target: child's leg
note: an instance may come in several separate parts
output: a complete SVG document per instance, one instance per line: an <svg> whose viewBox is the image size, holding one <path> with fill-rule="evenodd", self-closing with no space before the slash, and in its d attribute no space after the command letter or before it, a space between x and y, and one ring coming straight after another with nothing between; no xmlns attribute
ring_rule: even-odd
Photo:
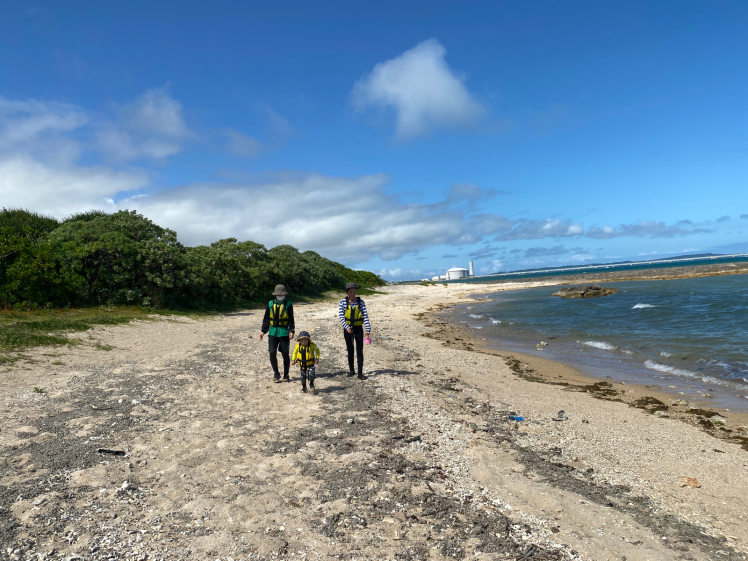
<svg viewBox="0 0 748 561"><path fill-rule="evenodd" d="M315 368L315 366L311 366L308 370L308 378L310 386L310 387L314 387L315 373L316 373Z"/></svg>
<svg viewBox="0 0 748 561"><path fill-rule="evenodd" d="M302 385L306 386L306 383L308 375L308 370L302 367L301 366L300 371Z"/></svg>

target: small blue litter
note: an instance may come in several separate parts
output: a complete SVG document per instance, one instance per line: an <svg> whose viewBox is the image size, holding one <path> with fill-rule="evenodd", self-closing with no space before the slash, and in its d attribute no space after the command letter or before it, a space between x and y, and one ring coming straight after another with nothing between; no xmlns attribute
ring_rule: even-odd
<svg viewBox="0 0 748 561"><path fill-rule="evenodd" d="M511 415L509 417L510 420L518 421L522 421L525 419L521 416L517 416Z"/></svg>

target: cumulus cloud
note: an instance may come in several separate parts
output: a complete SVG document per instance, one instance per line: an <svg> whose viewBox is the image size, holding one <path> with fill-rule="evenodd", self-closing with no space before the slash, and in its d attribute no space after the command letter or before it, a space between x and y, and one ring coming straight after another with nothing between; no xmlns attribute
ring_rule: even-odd
<svg viewBox="0 0 748 561"><path fill-rule="evenodd" d="M120 192L126 192L141 188L148 183L147 174L141 170L118 171L105 166L85 166L77 165L83 143L74 136L91 121L83 109L72 105L34 100L10 101L0 98L0 196L4 206L21 207L60 217L74 212L91 208L114 210L113 196Z"/></svg>
<svg viewBox="0 0 748 561"><path fill-rule="evenodd" d="M634 224L621 224L616 229L607 225L602 228L595 226L588 229L586 235L587 237L597 239L607 239L621 237L663 237L670 238L678 236L685 236L703 233L712 233L716 231L712 229L696 228L690 229L684 228L678 225L667 225L663 222L649 221L644 221Z"/></svg>
<svg viewBox="0 0 748 561"><path fill-rule="evenodd" d="M729 215L726 215L722 216L715 221L718 223L722 223L730 221L731 217Z"/></svg>
<svg viewBox="0 0 748 561"><path fill-rule="evenodd" d="M308 174L301 176L281 177L269 183L195 184L174 189L170 191L120 202L121 207L136 208L157 222L178 231L182 240L189 244L207 243L226 236L248 239L269 245L290 244L303 249L312 249L332 258L352 262L363 262L375 256L385 260L392 260L426 247L443 244L457 245L471 228L471 220L459 212L444 210L437 205L403 204L385 192L384 187L388 181L387 175L373 175L350 178ZM294 200L297 206L306 210L302 215L293 213L281 223L277 219L278 201Z"/></svg>
<svg viewBox="0 0 748 561"><path fill-rule="evenodd" d="M748 219L748 214L741 214L740 217L742 219Z"/></svg>
<svg viewBox="0 0 748 561"><path fill-rule="evenodd" d="M161 161L180 152L183 143L194 135L183 120L181 104L170 96L166 88L150 89L132 103L115 107L116 119L101 124L97 136L98 149L105 153L112 161L123 162L146 158Z"/></svg>
<svg viewBox="0 0 748 561"><path fill-rule="evenodd" d="M453 254L445 254L441 256L442 259L453 258L457 258L460 256Z"/></svg>
<svg viewBox="0 0 748 561"><path fill-rule="evenodd" d="M0 157L0 197L4 206L26 208L49 215L61 217L80 211L94 208L111 212L118 209L112 199L117 193L131 191L142 187L148 183L147 175L141 171L118 171L102 166L85 167L73 166L51 166L26 155L18 155L11 157Z"/></svg>
<svg viewBox="0 0 748 561"><path fill-rule="evenodd" d="M558 245L553 247L548 248L542 247L534 247L528 248L525 252L525 257L529 258L532 257L553 256L565 254L571 252L562 245Z"/></svg>
<svg viewBox="0 0 748 561"><path fill-rule="evenodd" d="M425 135L438 128L449 128L469 126L485 113L484 107L473 98L465 86L463 78L454 73L445 60L446 50L436 39L430 39L392 59L376 65L371 72L360 79L354 86L351 97L354 107L359 111L365 111L372 108L393 111L395 115L395 135L401 139L409 139Z"/></svg>

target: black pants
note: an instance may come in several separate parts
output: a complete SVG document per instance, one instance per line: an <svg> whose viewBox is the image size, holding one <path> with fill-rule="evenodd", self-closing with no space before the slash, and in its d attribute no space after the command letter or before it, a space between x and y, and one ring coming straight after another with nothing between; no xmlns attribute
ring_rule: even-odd
<svg viewBox="0 0 748 561"><path fill-rule="evenodd" d="M277 351L280 351L283 358L284 368L284 376L288 376L290 367L290 362L289 347L290 341L288 336L283 337L279 337L268 335L268 342L270 358L270 362L275 375L279 377L279 369L277 357Z"/></svg>
<svg viewBox="0 0 748 561"><path fill-rule="evenodd" d="M349 368L349 372L354 372L354 339L356 350L358 371L358 375L362 375L364 359L363 355L364 337L364 332L363 327L352 327L353 333L348 333L348 331L344 329L344 336L347 348Z"/></svg>

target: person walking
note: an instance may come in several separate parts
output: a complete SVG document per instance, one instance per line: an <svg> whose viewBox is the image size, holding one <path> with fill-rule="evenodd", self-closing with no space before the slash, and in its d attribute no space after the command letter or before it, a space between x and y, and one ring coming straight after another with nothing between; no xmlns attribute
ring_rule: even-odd
<svg viewBox="0 0 748 561"><path fill-rule="evenodd" d="M292 303L284 298L288 294L284 285L276 285L273 295L274 299L269 302L265 312L261 328L260 341L267 332L270 361L274 374L273 381L277 383L281 381L277 356L277 350L281 353L284 365L283 381L289 381L290 357L289 352L290 342L293 338L295 327Z"/></svg>
<svg viewBox="0 0 748 561"><path fill-rule="evenodd" d="M357 358L358 378L364 380L363 365L364 359L363 355L364 337L369 338L371 330L367 309L364 302L357 294L358 284L351 282L344 285L347 296L339 302L339 320L343 328L343 332L348 354L349 371L348 376L354 376L354 341Z"/></svg>
<svg viewBox="0 0 748 561"><path fill-rule="evenodd" d="M320 352L316 344L311 341L310 333L302 330L299 334L292 358L294 364L300 365L300 370L302 385L302 392L307 393L307 379L309 382L309 387L312 393L316 395L317 392L314 385L316 370L316 366L319 362Z"/></svg>

